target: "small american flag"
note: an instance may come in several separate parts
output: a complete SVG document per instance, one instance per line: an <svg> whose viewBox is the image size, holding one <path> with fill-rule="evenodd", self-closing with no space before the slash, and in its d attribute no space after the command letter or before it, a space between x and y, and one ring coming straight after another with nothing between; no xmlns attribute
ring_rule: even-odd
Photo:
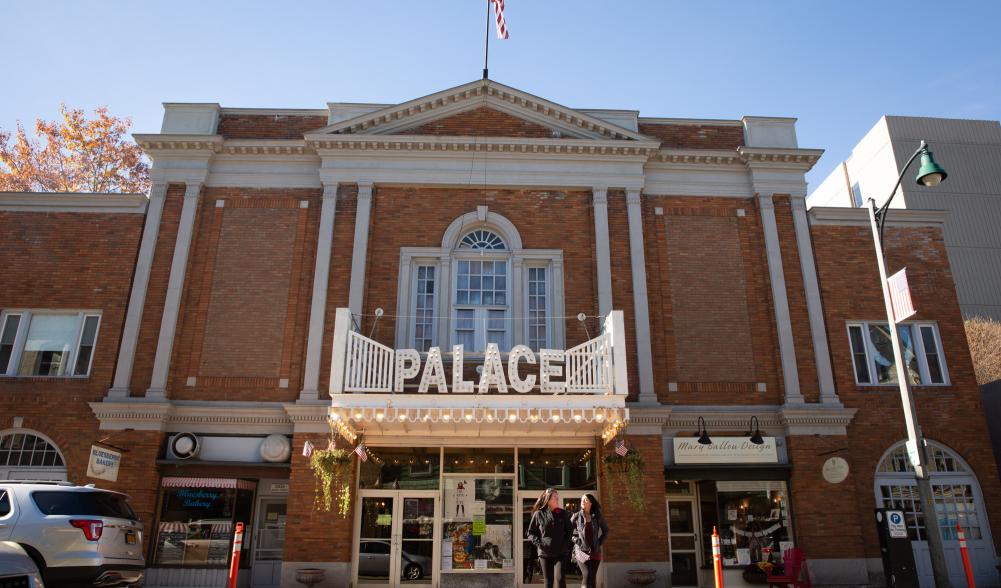
<svg viewBox="0 0 1001 588"><path fill-rule="evenodd" d="M617 439L615 445L615 453L621 457L625 457L629 450L625 443L623 439Z"/></svg>
<svg viewBox="0 0 1001 588"><path fill-rule="evenodd" d="M310 457L314 450L314 445L308 440L306 440L303 447L302 454L305 457Z"/></svg>
<svg viewBox="0 0 1001 588"><path fill-rule="evenodd" d="M354 451L362 462L366 462L368 460L368 456L363 443L359 443L355 448Z"/></svg>
<svg viewBox="0 0 1001 588"><path fill-rule="evenodd" d="M913 305L905 268L887 279L895 322L899 323L916 314L916 311Z"/></svg>
<svg viewBox="0 0 1001 588"><path fill-rule="evenodd" d="M496 26L497 38L502 39L508 39L509 37L504 16L504 0L492 0L493 2L496 18Z"/></svg>

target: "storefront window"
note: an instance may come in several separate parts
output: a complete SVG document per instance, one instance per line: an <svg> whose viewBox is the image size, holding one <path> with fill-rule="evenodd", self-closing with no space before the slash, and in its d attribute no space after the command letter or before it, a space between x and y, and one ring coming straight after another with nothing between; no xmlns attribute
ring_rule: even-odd
<svg viewBox="0 0 1001 588"><path fill-rule="evenodd" d="M435 490L439 489L440 467L440 447L397 448L380 447L370 449L376 458L363 462L360 467L359 488L406 489Z"/></svg>
<svg viewBox="0 0 1001 588"><path fill-rule="evenodd" d="M447 476L444 481L444 504L441 554L443 572L498 570L514 571L513 548L514 496L512 479L470 475L466 476Z"/></svg>
<svg viewBox="0 0 1001 588"><path fill-rule="evenodd" d="M215 485L233 487L165 487L157 532L154 565L166 567L228 567L235 522L245 522L245 536L250 536L250 519L252 511L254 483L240 480L222 480Z"/></svg>
<svg viewBox="0 0 1001 588"><path fill-rule="evenodd" d="M785 550L793 547L786 489L786 483L779 481L763 481L727 482L716 482L718 516L723 562L725 566L743 567L764 562L779 563Z"/></svg>
<svg viewBox="0 0 1001 588"><path fill-rule="evenodd" d="M444 473L484 473L504 474L514 473L514 455L513 448L461 448L445 447Z"/></svg>
<svg viewBox="0 0 1001 588"><path fill-rule="evenodd" d="M597 480L597 473L593 449L581 448L519 448L518 455L519 490L541 490L551 487L563 490L592 490L596 488Z"/></svg>

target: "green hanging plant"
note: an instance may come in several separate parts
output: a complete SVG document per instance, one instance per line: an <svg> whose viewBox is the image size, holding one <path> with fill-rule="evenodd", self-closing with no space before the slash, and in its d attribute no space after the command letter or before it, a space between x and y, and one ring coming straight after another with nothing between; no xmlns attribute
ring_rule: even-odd
<svg viewBox="0 0 1001 588"><path fill-rule="evenodd" d="M318 511L329 512L336 496L338 512L342 517L346 518L350 512L351 504L351 451L335 448L331 446L326 449L315 449L310 456L309 461L310 467L313 471L316 483L314 505Z"/></svg>
<svg viewBox="0 0 1001 588"><path fill-rule="evenodd" d="M619 489L624 491L627 501L638 512L645 512L644 487L642 475L644 461L638 452L631 450L623 457L613 452L604 456L603 461L604 471L613 492Z"/></svg>

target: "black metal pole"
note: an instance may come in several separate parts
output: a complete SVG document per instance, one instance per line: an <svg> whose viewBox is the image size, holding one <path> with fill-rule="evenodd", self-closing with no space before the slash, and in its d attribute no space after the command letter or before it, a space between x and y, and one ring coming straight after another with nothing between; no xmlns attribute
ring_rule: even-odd
<svg viewBox="0 0 1001 588"><path fill-rule="evenodd" d="M483 79L488 79L488 65L489 47L490 13L490 6L491 0L486 0L486 17L485 40L485 53L483 73L482 75Z"/></svg>

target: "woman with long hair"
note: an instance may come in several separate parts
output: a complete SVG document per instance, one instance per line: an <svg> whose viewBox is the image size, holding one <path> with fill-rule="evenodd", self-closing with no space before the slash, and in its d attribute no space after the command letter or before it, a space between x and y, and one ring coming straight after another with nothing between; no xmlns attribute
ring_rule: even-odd
<svg viewBox="0 0 1001 588"><path fill-rule="evenodd" d="M533 507L531 521L525 537L536 547L546 588L566 588L564 562L570 548L573 528L569 516L562 508L558 492L553 488L547 488L540 496Z"/></svg>
<svg viewBox="0 0 1001 588"><path fill-rule="evenodd" d="M602 515L600 504L593 494L587 493L581 499L581 509L572 516L574 555L582 573L582 588L596 588L597 572L602 558L602 547L608 535L608 527Z"/></svg>

